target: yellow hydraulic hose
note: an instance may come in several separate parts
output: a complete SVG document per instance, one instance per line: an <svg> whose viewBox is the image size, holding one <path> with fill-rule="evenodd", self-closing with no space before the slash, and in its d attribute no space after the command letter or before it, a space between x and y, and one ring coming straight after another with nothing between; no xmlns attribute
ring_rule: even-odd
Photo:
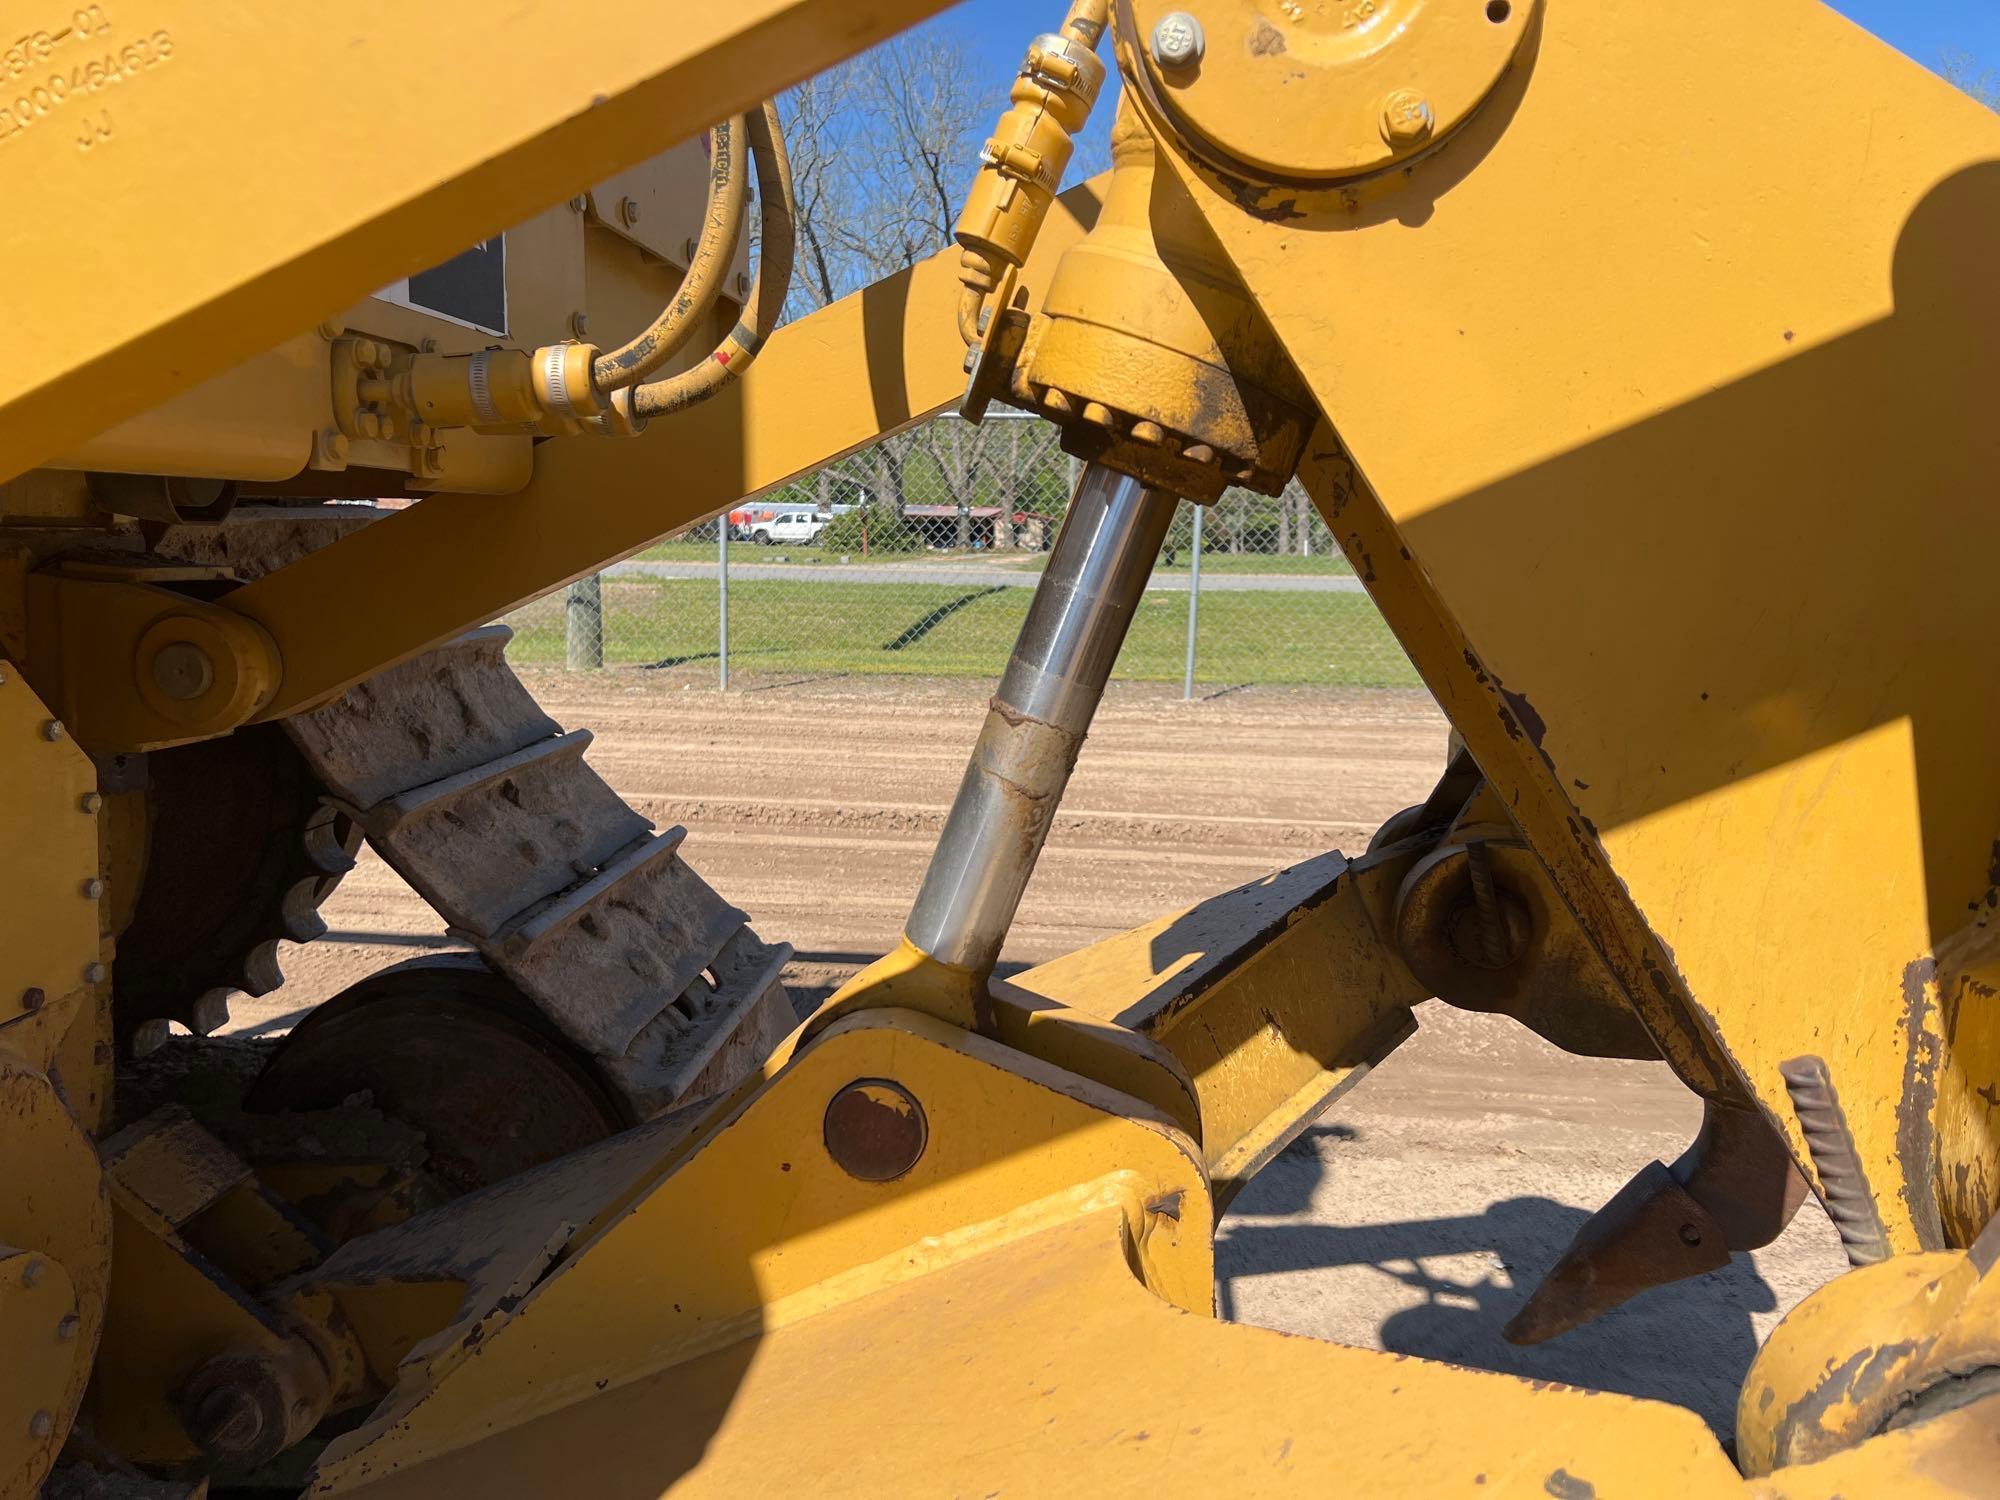
<svg viewBox="0 0 2000 1500"><path fill-rule="evenodd" d="M712 396L747 370L777 323L789 292L795 255L796 213L792 173L775 104L768 101L748 118L746 135L756 170L760 204L761 245L755 280L740 322L719 348L703 364L672 378L638 386L632 390L632 412L639 419L668 415Z"/></svg>
<svg viewBox="0 0 2000 1500"><path fill-rule="evenodd" d="M748 195L748 176L741 161L746 119L739 116L715 126L711 133L710 179L702 232L676 296L645 331L621 347L598 356L592 367L593 384L602 392L634 384L654 373L681 349L714 305L740 240Z"/></svg>

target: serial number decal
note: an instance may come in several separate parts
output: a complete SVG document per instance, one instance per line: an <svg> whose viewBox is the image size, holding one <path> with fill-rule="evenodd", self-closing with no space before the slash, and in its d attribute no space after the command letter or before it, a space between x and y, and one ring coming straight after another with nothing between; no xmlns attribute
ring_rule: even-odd
<svg viewBox="0 0 2000 1500"><path fill-rule="evenodd" d="M104 6L95 4L76 9L61 29L38 30L18 38L0 52L0 147L61 114L70 119L70 134L78 150L86 151L113 137L114 130L108 96L120 86L168 62L175 55L171 31L162 28L137 36L119 35Z"/></svg>

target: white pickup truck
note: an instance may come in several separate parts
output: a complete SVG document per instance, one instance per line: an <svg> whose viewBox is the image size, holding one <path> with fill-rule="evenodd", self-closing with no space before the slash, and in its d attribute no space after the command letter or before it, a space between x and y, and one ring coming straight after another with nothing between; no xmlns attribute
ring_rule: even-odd
<svg viewBox="0 0 2000 1500"><path fill-rule="evenodd" d="M755 519L750 528L751 539L762 546L785 543L815 544L828 521L809 508L777 510L768 518Z"/></svg>

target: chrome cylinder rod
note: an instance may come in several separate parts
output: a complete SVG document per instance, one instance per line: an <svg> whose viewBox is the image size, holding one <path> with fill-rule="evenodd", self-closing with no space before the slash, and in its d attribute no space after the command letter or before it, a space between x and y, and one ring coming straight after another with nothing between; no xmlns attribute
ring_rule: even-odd
<svg viewBox="0 0 2000 1500"><path fill-rule="evenodd" d="M1112 667L1131 624L1175 509L1176 498L1094 464L1086 466L906 925L909 942L941 962L984 974L992 968L1032 873Z"/></svg>

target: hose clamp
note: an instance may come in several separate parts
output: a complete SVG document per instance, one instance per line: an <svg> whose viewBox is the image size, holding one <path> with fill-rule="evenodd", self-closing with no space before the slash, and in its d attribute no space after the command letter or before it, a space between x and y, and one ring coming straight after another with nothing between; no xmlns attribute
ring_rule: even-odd
<svg viewBox="0 0 2000 1500"><path fill-rule="evenodd" d="M587 415L576 410L568 385L566 373L567 345L558 344L548 346L541 351L543 382L548 409L555 415L565 418L577 418Z"/></svg>
<svg viewBox="0 0 2000 1500"><path fill-rule="evenodd" d="M490 427L502 425L501 413L494 401L491 385L491 363L493 351L479 351L471 356L467 382L470 399L479 425Z"/></svg>

